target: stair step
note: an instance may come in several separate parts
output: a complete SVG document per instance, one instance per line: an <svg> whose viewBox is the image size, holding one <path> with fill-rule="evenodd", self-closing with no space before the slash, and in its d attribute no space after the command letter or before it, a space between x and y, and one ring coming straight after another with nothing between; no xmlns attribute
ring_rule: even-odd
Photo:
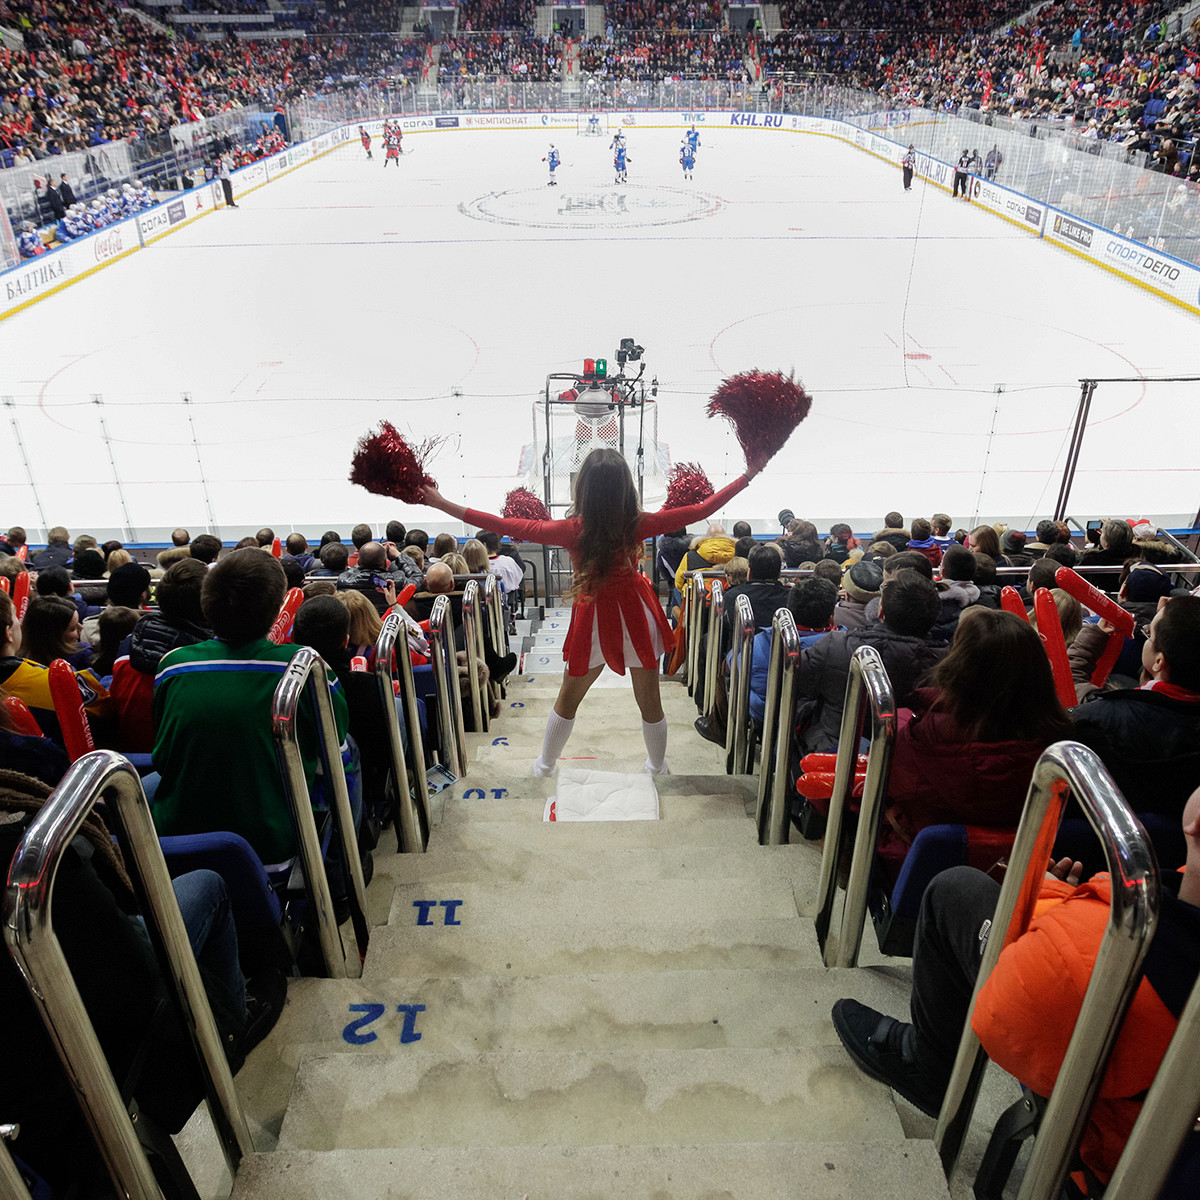
<svg viewBox="0 0 1200 1200"><path fill-rule="evenodd" d="M474 929L510 930L519 929L532 913L549 913L580 935L598 926L608 928L649 918L660 924L702 929L708 922L734 915L748 920L796 918L796 901L790 881L777 876L760 877L752 887L744 880L727 875L715 878L672 878L646 881L602 879L506 882L493 879L455 882L453 899L461 901L456 914L459 925L442 925L442 913L435 914L438 934L452 937L467 925ZM395 887L388 926L415 927L420 934L431 932L421 923L418 902L452 898L431 892L428 883L403 883Z"/></svg>
<svg viewBox="0 0 1200 1200"><path fill-rule="evenodd" d="M318 1150L450 1146L556 1145L560 1146L705 1144L784 1139L902 1141L903 1131L888 1090L864 1077L840 1047L700 1050L525 1051L448 1056L422 1052L418 1045L388 1056L343 1054L303 1059L280 1134L280 1147Z"/></svg>
<svg viewBox="0 0 1200 1200"><path fill-rule="evenodd" d="M625 973L634 971L802 968L820 965L820 958L812 923L795 918L754 918L730 916L685 922L656 920L652 910L623 926L567 924L556 908L534 909L516 925L472 921L464 911L462 927L416 926L416 910L409 908L413 925L390 924L373 929L363 978L489 974ZM431 919L442 921L445 909L430 912ZM423 896L427 899L460 899L456 897Z"/></svg>
<svg viewBox="0 0 1200 1200"><path fill-rule="evenodd" d="M783 1142L655 1146L499 1146L483 1154L471 1147L385 1149L326 1152L290 1150L248 1156L242 1163L232 1200L321 1200L353 1194L356 1200L426 1200L430 1196L586 1200L619 1195L624 1200L713 1200L714 1196L763 1200L937 1200L948 1196L940 1164L931 1142Z"/></svg>
<svg viewBox="0 0 1200 1200"><path fill-rule="evenodd" d="M451 797L446 800L440 825L472 820L520 822L529 825L543 823L545 798L521 798L507 796L501 799L478 799L462 800ZM714 795L683 796L659 792L660 821L707 819L724 819L740 822L746 819L745 805L741 797ZM659 822L638 821L620 824L653 825ZM554 795L553 787L547 794Z"/></svg>
<svg viewBox="0 0 1200 1200"><path fill-rule="evenodd" d="M518 853L526 849L579 848L607 849L718 846L736 847L757 845L755 830L750 822L737 823L721 818L696 818L684 821L630 822L578 822L525 824L482 816L440 825L431 837L431 850L451 852L471 852L486 850L501 859L508 852Z"/></svg>
<svg viewBox="0 0 1200 1200"><path fill-rule="evenodd" d="M404 883L485 880L489 883L556 882L571 880L606 879L647 882L669 879L730 878L754 886L759 879L776 878L815 892L820 862L820 850L813 842L764 848L755 844L660 847L632 847L609 849L593 845L570 845L542 841L532 847L510 841L503 849L491 847L463 850L443 849L435 838L426 854L375 855L375 880L398 885Z"/></svg>

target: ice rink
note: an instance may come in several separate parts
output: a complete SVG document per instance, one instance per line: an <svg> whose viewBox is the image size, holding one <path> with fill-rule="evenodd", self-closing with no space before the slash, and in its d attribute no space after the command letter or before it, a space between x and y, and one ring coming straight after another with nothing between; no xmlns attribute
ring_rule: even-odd
<svg viewBox="0 0 1200 1200"><path fill-rule="evenodd" d="M814 396L813 414L731 514L772 532L781 507L817 521L875 528L886 510L1028 524L1053 508L1081 377L1149 377L1198 373L1197 321L1182 311L930 186L904 193L895 169L828 137L704 126L694 181L681 179L678 130L629 129L629 183L614 185L608 139L528 130L409 134L399 171L352 143L4 322L1 387L10 442L3 480L3 521L23 523L34 539L45 522L146 540L180 523L195 533L211 523L226 539L263 524L312 534L397 515L431 529L448 527L439 514L373 497L345 482L355 438L385 416L416 437L447 436L432 469L447 495L490 509L516 484L534 441L532 406L548 372L577 369L586 355L611 359L622 336L646 346L647 377L658 376L658 436L671 461L699 461L717 486L741 471L741 453L726 425L705 419L704 403L722 378L749 368L794 370ZM1075 516L1148 514L1174 524L1190 521L1198 506L1196 385L1134 382L1099 386L1070 507ZM542 159L553 136L564 154L557 187L548 187Z"/></svg>

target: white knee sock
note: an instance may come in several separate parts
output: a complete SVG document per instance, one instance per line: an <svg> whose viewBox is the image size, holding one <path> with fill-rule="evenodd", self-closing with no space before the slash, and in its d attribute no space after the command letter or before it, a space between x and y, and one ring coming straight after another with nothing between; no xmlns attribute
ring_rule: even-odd
<svg viewBox="0 0 1200 1200"><path fill-rule="evenodd" d="M666 773L665 757L668 733L668 725L665 717L654 723L642 722L642 731L648 755L646 766L646 771L651 774L661 774Z"/></svg>
<svg viewBox="0 0 1200 1200"><path fill-rule="evenodd" d="M533 762L533 775L540 777L552 776L557 767L557 761L572 733L575 721L561 717L552 709L546 725L542 750L539 758Z"/></svg>

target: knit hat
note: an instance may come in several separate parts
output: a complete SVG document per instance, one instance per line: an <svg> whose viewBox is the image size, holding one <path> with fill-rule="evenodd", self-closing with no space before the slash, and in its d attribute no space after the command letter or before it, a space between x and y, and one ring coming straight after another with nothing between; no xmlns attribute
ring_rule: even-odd
<svg viewBox="0 0 1200 1200"><path fill-rule="evenodd" d="M861 561L854 564L843 576L843 588L849 598L865 603L880 594L883 580L883 570L875 561Z"/></svg>
<svg viewBox="0 0 1200 1200"><path fill-rule="evenodd" d="M1003 552L1019 553L1024 551L1027 539L1023 531L1011 529L1002 536L1001 547Z"/></svg>
<svg viewBox="0 0 1200 1200"><path fill-rule="evenodd" d="M1125 599L1130 602L1151 602L1170 593L1171 584L1167 576L1150 564L1139 564L1132 568L1125 582Z"/></svg>
<svg viewBox="0 0 1200 1200"><path fill-rule="evenodd" d="M1130 518L1127 522L1131 527L1134 538L1140 540L1153 539L1157 533L1157 527L1147 519L1143 518Z"/></svg>

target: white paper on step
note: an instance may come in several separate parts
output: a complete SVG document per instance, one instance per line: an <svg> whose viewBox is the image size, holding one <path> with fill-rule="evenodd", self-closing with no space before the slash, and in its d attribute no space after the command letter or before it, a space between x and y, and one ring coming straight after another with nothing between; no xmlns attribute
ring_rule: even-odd
<svg viewBox="0 0 1200 1200"><path fill-rule="evenodd" d="M651 775L572 769L560 769L557 778L557 793L546 801L543 820L548 821L584 821L659 820L659 799Z"/></svg>

